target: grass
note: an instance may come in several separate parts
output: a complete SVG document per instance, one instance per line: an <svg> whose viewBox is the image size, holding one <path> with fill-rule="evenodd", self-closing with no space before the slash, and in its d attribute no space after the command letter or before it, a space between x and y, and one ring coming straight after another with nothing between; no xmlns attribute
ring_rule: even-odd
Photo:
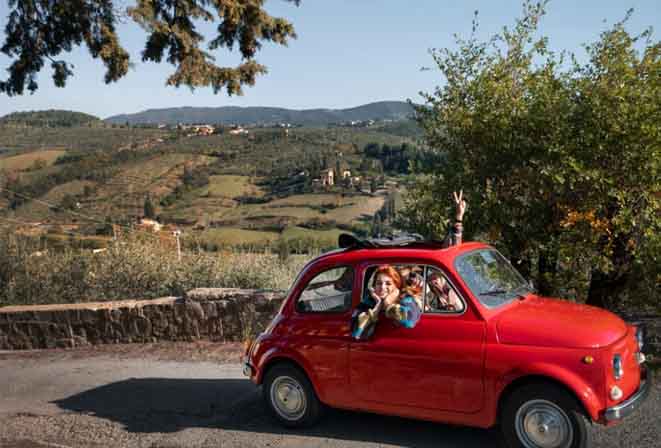
<svg viewBox="0 0 661 448"><path fill-rule="evenodd" d="M321 230L316 230L304 228L296 226L288 227L280 235L284 239L288 239L311 238L321 242L325 246L331 246L337 244L339 234L347 232L339 229Z"/></svg>
<svg viewBox="0 0 661 448"><path fill-rule="evenodd" d="M340 229L322 230L317 230L294 226L288 226L280 233L273 231L251 230L228 226L208 229L197 232L188 232L183 236L186 243L199 244L203 247L216 247L249 246L263 248L272 247L279 241L290 241L303 240L314 242L314 247L335 247L337 243L339 234L344 232Z"/></svg>
<svg viewBox="0 0 661 448"><path fill-rule="evenodd" d="M226 246L233 245L240 243L248 245L252 244L257 245L264 245L279 239L279 234L275 232L259 231L243 229L234 227L223 227L221 228L213 228L198 232L192 234L191 238L203 242L214 244L218 246Z"/></svg>
<svg viewBox="0 0 661 448"><path fill-rule="evenodd" d="M363 198L355 197L343 196L340 194L305 194L301 195L293 195L285 198L274 200L267 205L272 206L283 206L287 205L292 206L321 206L327 204L333 204L339 206L344 206L355 203L361 200Z"/></svg>
<svg viewBox="0 0 661 448"><path fill-rule="evenodd" d="M237 207L213 213L212 217L216 219L231 220L268 218L273 217L290 217L302 221L317 218L321 220L334 220L340 223L349 224L360 219L365 215L371 216L379 210L383 204L383 197L360 196L351 196L343 197L338 194L312 194L308 195L296 195L262 204L247 204ZM323 213L320 208L327 204L332 204L337 208L329 208Z"/></svg>
<svg viewBox="0 0 661 448"><path fill-rule="evenodd" d="M260 197L264 195L264 192L257 186L252 183L249 176L229 175L212 175L210 179L209 185L200 192L203 195L207 194L211 196L230 198L234 198L238 196L251 195L249 196Z"/></svg>
<svg viewBox="0 0 661 448"><path fill-rule="evenodd" d="M52 175L62 170L64 165L52 165L41 169L28 171L25 171L18 173L18 178L22 181L20 182L30 183L37 179Z"/></svg>
<svg viewBox="0 0 661 448"><path fill-rule="evenodd" d="M5 148L16 151L32 150L36 148L60 148L70 150L90 151L114 149L140 143L149 140L167 136L170 132L156 129L126 128L104 128L88 127L54 128L27 126L14 127L10 126L0 126L0 141Z"/></svg>
<svg viewBox="0 0 661 448"><path fill-rule="evenodd" d="M372 217L383 205L384 199L381 195L376 197L369 197L353 198L357 201L351 205L330 210L324 215L325 219L331 219L343 224L350 224L365 217Z"/></svg>
<svg viewBox="0 0 661 448"><path fill-rule="evenodd" d="M91 199L88 212L100 217L111 215L128 215L142 214L143 206L146 196L151 196L157 198L165 196L171 192L180 184L185 164L189 163L193 166L205 165L211 162L214 158L186 153L173 153L171 154L160 155L144 160L131 163L121 167L121 171L106 183L100 185L95 197Z"/></svg>
<svg viewBox="0 0 661 448"><path fill-rule="evenodd" d="M40 150L4 158L0 158L0 169L10 171L22 171L31 168L35 162L41 160L45 166L52 165L58 157L59 157L67 152L63 150Z"/></svg>
<svg viewBox="0 0 661 448"><path fill-rule="evenodd" d="M47 205L35 201L31 201L16 210L16 216L22 219L31 220L43 220L49 218L57 218L59 217L66 218L65 221L70 221L73 215L59 213L53 210ZM45 195L40 199L45 202L56 205L60 204L65 195L81 195L86 187L96 185L92 181L82 181L76 180L63 184L59 185L53 188Z"/></svg>

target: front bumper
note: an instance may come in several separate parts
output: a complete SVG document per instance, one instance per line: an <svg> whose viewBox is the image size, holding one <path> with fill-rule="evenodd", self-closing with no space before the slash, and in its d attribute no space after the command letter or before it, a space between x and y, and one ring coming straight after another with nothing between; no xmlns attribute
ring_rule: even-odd
<svg viewBox="0 0 661 448"><path fill-rule="evenodd" d="M625 401L613 407L606 409L604 416L606 422L612 422L620 420L626 417L639 408L647 398L652 387L652 372L648 369L644 369L641 375L641 382L638 391Z"/></svg>
<svg viewBox="0 0 661 448"><path fill-rule="evenodd" d="M253 377L254 371L252 367L249 362L243 362L243 367L242 372L243 370L243 375L248 377L249 378Z"/></svg>

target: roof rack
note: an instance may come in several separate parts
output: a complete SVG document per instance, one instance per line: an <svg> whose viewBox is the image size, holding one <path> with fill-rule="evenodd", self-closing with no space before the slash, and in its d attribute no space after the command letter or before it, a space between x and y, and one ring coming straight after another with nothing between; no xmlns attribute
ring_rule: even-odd
<svg viewBox="0 0 661 448"><path fill-rule="evenodd" d="M443 248L443 241L433 240L425 240L421 235L413 233L411 234L402 234L387 238L376 238L360 239L351 234L341 233L338 239L338 246L343 249L366 249L389 248L429 247L439 248Z"/></svg>

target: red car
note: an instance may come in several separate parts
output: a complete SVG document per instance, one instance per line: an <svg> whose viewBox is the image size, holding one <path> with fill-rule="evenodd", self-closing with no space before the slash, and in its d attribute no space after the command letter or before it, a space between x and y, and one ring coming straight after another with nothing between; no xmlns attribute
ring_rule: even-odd
<svg viewBox="0 0 661 448"><path fill-rule="evenodd" d="M262 385L266 405L281 423L290 427L310 425L319 417L323 405L484 428L500 425L505 443L512 447L541 448L572 448L589 446L589 423L614 424L642 405L651 387L651 377L644 364L642 329L632 326L606 310L536 295L530 286L501 254L488 245L470 242L445 249L431 241L387 246L357 244L316 258L301 271L272 323L246 348L244 372L256 385ZM352 313L368 292L376 268L384 264L422 276L423 313L413 328L405 328L382 316L367 340L352 338ZM428 281L441 275L459 306L442 307Z"/></svg>

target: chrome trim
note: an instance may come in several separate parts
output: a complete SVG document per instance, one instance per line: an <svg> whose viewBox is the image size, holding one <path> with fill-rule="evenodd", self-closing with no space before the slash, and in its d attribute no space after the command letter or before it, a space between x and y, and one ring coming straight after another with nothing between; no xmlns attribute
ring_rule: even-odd
<svg viewBox="0 0 661 448"><path fill-rule="evenodd" d="M636 334L635 334L638 345L638 351L642 353L644 346L644 339L645 335L644 328L640 325L636 327Z"/></svg>
<svg viewBox="0 0 661 448"><path fill-rule="evenodd" d="M651 371L645 369L642 372L640 385L638 391L631 396L630 398L619 404L605 410L604 417L607 422L616 421L625 418L639 408L647 398L652 387L653 380Z"/></svg>
<svg viewBox="0 0 661 448"><path fill-rule="evenodd" d="M242 371L244 376L251 377L252 377L253 372L253 368L252 367L248 362L244 362Z"/></svg>

